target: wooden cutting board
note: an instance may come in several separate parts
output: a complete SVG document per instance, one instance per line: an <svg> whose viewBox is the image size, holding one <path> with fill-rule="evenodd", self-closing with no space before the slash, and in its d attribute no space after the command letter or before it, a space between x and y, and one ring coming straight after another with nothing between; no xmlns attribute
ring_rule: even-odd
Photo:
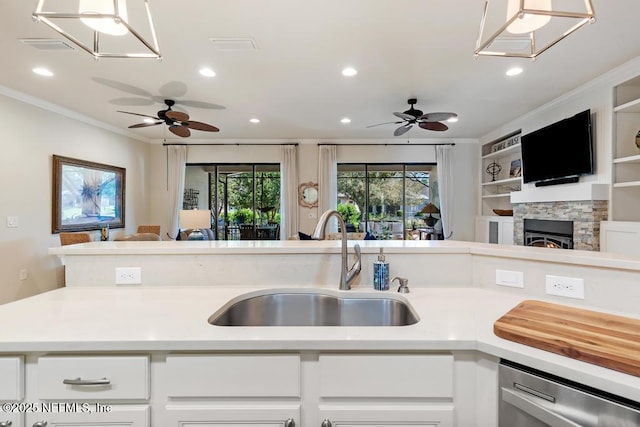
<svg viewBox="0 0 640 427"><path fill-rule="evenodd" d="M640 320L533 300L525 300L494 323L494 333L502 338L629 374L640 377Z"/></svg>

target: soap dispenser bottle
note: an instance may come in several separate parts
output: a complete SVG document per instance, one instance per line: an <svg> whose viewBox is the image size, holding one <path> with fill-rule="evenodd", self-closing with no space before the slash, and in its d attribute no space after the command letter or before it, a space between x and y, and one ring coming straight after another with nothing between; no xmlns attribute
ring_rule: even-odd
<svg viewBox="0 0 640 427"><path fill-rule="evenodd" d="M386 260L383 252L383 248L380 248L380 252L378 256L378 260L374 262L373 281L374 289L383 291L389 289L389 264Z"/></svg>

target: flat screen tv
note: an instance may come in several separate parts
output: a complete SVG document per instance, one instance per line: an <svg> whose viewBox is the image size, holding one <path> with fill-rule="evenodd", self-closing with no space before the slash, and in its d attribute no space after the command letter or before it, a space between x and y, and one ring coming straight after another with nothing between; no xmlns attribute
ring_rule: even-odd
<svg viewBox="0 0 640 427"><path fill-rule="evenodd" d="M535 182L536 186L549 185L571 182L577 182L580 176L594 173L594 164L591 116L590 110L586 110L575 115L542 128L521 137L522 166L523 182L527 183Z"/></svg>

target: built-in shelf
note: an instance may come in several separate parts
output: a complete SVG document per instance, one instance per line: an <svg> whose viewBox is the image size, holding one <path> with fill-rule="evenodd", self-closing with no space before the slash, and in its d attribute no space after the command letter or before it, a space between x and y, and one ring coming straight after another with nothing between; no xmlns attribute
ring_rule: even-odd
<svg viewBox="0 0 640 427"><path fill-rule="evenodd" d="M482 183L482 186L496 186L511 183L520 182L521 178L519 177L513 177L511 178L510 178Z"/></svg>
<svg viewBox="0 0 640 427"><path fill-rule="evenodd" d="M615 188L623 188L636 187L640 187L640 181L630 181L628 182L624 182L614 183L613 186Z"/></svg>
<svg viewBox="0 0 640 427"><path fill-rule="evenodd" d="M615 164L619 164L628 163L632 164L636 163L640 163L640 155L632 155L634 156L630 156L619 158L614 159L613 162Z"/></svg>
<svg viewBox="0 0 640 427"><path fill-rule="evenodd" d="M614 112L617 113L640 113L640 98L631 101L623 104L616 107L614 107Z"/></svg>
<svg viewBox="0 0 640 427"><path fill-rule="evenodd" d="M493 152L482 157L483 160L496 158L501 157L503 157L509 154L514 153L520 149L520 143L509 146L499 151Z"/></svg>
<svg viewBox="0 0 640 427"><path fill-rule="evenodd" d="M510 197L510 193L498 193L500 194L483 195L482 198L485 199L490 199L499 198Z"/></svg>

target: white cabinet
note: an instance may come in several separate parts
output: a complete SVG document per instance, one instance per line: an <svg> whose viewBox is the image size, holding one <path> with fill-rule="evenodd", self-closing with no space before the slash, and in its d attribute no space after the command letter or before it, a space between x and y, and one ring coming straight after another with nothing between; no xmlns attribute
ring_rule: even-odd
<svg viewBox="0 0 640 427"><path fill-rule="evenodd" d="M640 222L610 221L602 221L600 228L600 250L603 252L610 252L628 255L640 255Z"/></svg>
<svg viewBox="0 0 640 427"><path fill-rule="evenodd" d="M616 86L614 90L614 131L611 198L610 203L609 219L613 221L640 221L640 148L636 146L636 135L640 130L640 76Z"/></svg>
<svg viewBox="0 0 640 427"><path fill-rule="evenodd" d="M9 407L7 412L4 406L0 407L0 427L8 426L15 427L23 427L23 412L18 405L21 403L24 397L24 358L20 356L7 356L5 357L0 357L0 403L16 404L15 408Z"/></svg>
<svg viewBox="0 0 640 427"><path fill-rule="evenodd" d="M454 413L453 395L454 367L453 356L444 354L440 355L414 354L403 355L367 354L321 354L319 358L319 401L318 422L311 425L322 425L335 427L372 425L379 426L432 426L453 427Z"/></svg>
<svg viewBox="0 0 640 427"><path fill-rule="evenodd" d="M520 191L522 182L521 173L520 130L499 139L482 145L481 150L481 156L480 181L481 185L480 196L480 215L493 215L495 209L506 210L511 210L510 196L511 192Z"/></svg>
<svg viewBox="0 0 640 427"><path fill-rule="evenodd" d="M26 414L26 426L34 426L60 427L74 425L92 427L150 427L150 409L148 402L150 395L150 374L149 357L145 355L115 356L64 356L47 356L39 357L33 371L33 377L27 395L32 399L39 402L40 411Z"/></svg>
<svg viewBox="0 0 640 427"><path fill-rule="evenodd" d="M208 427L268 427L321 426L326 419L325 425L340 426L428 426L453 427L454 417L453 356L446 354L410 354L324 353L310 352L299 354L268 353L262 354L251 353L185 354L167 355L165 363L158 367L156 382L161 395L154 406L154 427L195 426Z"/></svg>
<svg viewBox="0 0 640 427"><path fill-rule="evenodd" d="M512 216L505 216L501 217L497 216L485 216L476 218L476 241L484 243L492 243L508 245L513 245L514 241L514 222Z"/></svg>

